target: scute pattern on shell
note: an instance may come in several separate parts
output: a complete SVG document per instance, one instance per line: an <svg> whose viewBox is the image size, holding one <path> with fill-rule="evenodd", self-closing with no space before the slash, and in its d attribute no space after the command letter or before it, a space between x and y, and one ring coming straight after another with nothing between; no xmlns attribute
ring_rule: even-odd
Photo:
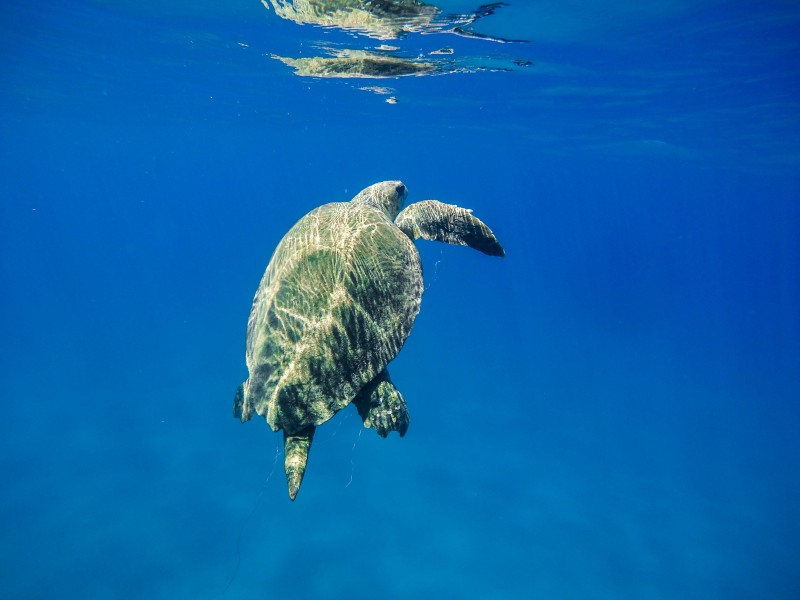
<svg viewBox="0 0 800 600"><path fill-rule="evenodd" d="M330 203L317 208L301 219L284 237L276 249L257 291L248 324L247 361L250 377L244 384L240 418L247 421L254 412L264 417L273 430L283 429L290 434L310 425L320 425L348 404L363 387L379 374L401 349L419 311L423 285L419 256L411 240L380 211L365 205L350 203Z"/></svg>

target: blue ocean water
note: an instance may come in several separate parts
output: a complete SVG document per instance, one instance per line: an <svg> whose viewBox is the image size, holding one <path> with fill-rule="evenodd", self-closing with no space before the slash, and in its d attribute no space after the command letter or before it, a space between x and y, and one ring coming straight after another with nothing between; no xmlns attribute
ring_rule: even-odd
<svg viewBox="0 0 800 600"><path fill-rule="evenodd" d="M303 77L270 56L310 57L334 48L372 48L380 42L354 32L289 22L255 0L7 2L0 21L0 371L3 417L0 421L0 596L4 598L473 598L790 599L800 597L800 439L800 40L797 2L515 1L471 26L486 36L529 41L509 44L442 33L413 33L389 42L410 58L447 46L470 67L435 76L362 79ZM253 294L276 243L298 218L322 202L348 200L363 187L384 179L403 179L411 201L433 198L471 208L496 232L508 255L501 260L455 246L420 241L426 289L414 331L390 370L412 413L408 435L381 439L348 407L318 429L300 496L290 503L282 470L282 440L257 418L243 426L230 415L235 388L245 377L244 334ZM465 0L439 1L446 14L474 10ZM390 96L360 89L364 86L390 86Z"/></svg>

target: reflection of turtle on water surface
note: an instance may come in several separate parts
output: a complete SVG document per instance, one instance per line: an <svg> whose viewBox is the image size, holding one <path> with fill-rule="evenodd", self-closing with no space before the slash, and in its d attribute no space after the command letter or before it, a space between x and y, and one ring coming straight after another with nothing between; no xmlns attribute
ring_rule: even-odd
<svg viewBox="0 0 800 600"><path fill-rule="evenodd" d="M295 75L323 78L393 78L405 76L420 76L453 73L465 73L481 71L504 71L515 70L524 65L515 59L506 59L502 57L477 57L458 59L424 58L420 57L410 58L384 53L345 49L328 50L329 56L322 56L295 58L272 55L273 58L294 69ZM436 51L430 54L450 54Z"/></svg>
<svg viewBox="0 0 800 600"><path fill-rule="evenodd" d="M264 418L274 431L284 429L285 467L290 497L293 501L300 487L315 429L348 404L354 403L366 427L373 427L384 438L392 430L404 435L410 421L405 401L390 379L386 367L400 350L409 334L419 310L423 288L420 258L413 241L419 238L469 246L491 256L504 256L503 249L487 226L465 209L432 200L413 203L399 213L408 191L401 182L391 181L369 186L348 202L324 204L306 215L290 229L277 246L256 293L248 322L246 356L249 377L237 390L233 414L244 422L256 413Z"/></svg>
<svg viewBox="0 0 800 600"><path fill-rule="evenodd" d="M272 55L272 57L295 69L296 75L305 76L340 78L382 78L432 74L442 70L442 64L432 62L419 59L410 59L386 54L352 50L337 51L333 57L315 57L293 58Z"/></svg>
<svg viewBox="0 0 800 600"><path fill-rule="evenodd" d="M415 0L262 0L262 4L268 8L272 7L277 15L300 24L309 24L352 31L376 39L386 40L399 38L411 32L430 33L452 33L467 37L478 37L500 41L508 41L497 38L489 38L468 29L476 20L490 15L504 3L499 2L483 5L473 12L461 14L445 14L438 7Z"/></svg>
<svg viewBox="0 0 800 600"><path fill-rule="evenodd" d="M432 74L442 70L442 65L434 62L417 59L410 59L386 54L352 50L337 51L332 57L315 57L293 58L272 55L272 57L295 69L295 74L303 76L343 78L381 78Z"/></svg>

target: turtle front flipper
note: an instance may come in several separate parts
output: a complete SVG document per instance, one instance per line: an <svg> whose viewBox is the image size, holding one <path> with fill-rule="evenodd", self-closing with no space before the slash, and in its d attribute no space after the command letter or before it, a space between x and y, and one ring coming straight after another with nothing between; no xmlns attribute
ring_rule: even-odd
<svg viewBox="0 0 800 600"><path fill-rule="evenodd" d="M388 372L385 368L379 375L363 388L353 401L366 428L373 427L381 437L387 437L391 431L398 431L401 437L405 435L410 419L406 404L401 394L390 380Z"/></svg>
<svg viewBox="0 0 800 600"><path fill-rule="evenodd" d="M285 469L290 499L294 501L299 490L306 468L309 450L315 431L315 426L309 426L292 435L287 435L284 430L285 454Z"/></svg>
<svg viewBox="0 0 800 600"><path fill-rule="evenodd" d="M424 239L468 246L491 256L505 256L504 250L488 226L472 215L470 210L433 200L427 200L411 204L399 213L395 220L395 224L412 239Z"/></svg>

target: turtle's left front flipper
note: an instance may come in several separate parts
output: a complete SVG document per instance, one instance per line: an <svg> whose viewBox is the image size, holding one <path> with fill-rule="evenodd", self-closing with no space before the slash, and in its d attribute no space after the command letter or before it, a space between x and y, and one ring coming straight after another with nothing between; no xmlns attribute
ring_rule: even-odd
<svg viewBox="0 0 800 600"><path fill-rule="evenodd" d="M471 210L433 200L426 200L411 204L398 214L394 223L412 239L424 239L468 246L491 256L505 256L504 250L489 227L471 214Z"/></svg>

